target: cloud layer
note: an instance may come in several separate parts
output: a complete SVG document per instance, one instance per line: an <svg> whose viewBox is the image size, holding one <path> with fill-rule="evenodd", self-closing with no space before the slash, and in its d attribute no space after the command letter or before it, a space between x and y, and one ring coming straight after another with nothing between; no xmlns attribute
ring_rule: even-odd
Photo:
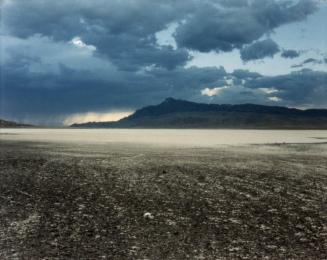
<svg viewBox="0 0 327 260"><path fill-rule="evenodd" d="M213 52L220 53L238 50L243 61L260 60L273 56L282 49L281 56L285 58L297 58L300 53L296 50L286 50L270 37L274 30L284 25L305 20L309 15L314 14L318 7L313 0L286 1L280 0L193 0L185 1L163 0L154 1L150 0L97 0L93 1L83 0L49 1L41 0L5 0L1 3L2 17L0 36L3 44L0 68L2 74L1 89L1 115L11 119L42 122L61 122L73 114L93 112L105 113L107 111L129 111L144 105L154 104L169 96L205 102L242 103L246 102L300 106L323 106L326 95L326 72L321 72L304 70L277 77L268 77L249 70L238 70L227 72L218 64L214 67L186 67L194 52ZM279 92L267 93L261 89L274 88Z"/></svg>

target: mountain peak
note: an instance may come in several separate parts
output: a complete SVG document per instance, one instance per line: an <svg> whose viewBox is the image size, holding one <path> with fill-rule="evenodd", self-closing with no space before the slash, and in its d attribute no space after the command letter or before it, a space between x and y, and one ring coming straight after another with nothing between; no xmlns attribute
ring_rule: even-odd
<svg viewBox="0 0 327 260"><path fill-rule="evenodd" d="M303 129L327 129L327 110L301 110L284 107L279 107L250 104L231 105L225 104L211 104L199 103L168 97L162 103L141 108L131 115L114 123L99 123L84 125L90 127L116 127L127 128L131 127L160 128L252 128L268 129L275 128L288 129L292 128Z"/></svg>
<svg viewBox="0 0 327 260"><path fill-rule="evenodd" d="M163 102L163 103L167 103L174 102L178 101L178 100L172 97L167 97Z"/></svg>

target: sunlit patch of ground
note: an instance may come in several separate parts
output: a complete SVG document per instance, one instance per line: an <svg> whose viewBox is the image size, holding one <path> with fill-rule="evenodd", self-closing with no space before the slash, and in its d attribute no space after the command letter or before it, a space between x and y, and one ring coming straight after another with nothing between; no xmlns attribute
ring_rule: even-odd
<svg viewBox="0 0 327 260"><path fill-rule="evenodd" d="M0 259L7 259L236 259L327 259L327 144L281 144L277 145L229 146L212 149L177 149L122 145L66 145L39 143L18 143L3 141L0 146Z"/></svg>

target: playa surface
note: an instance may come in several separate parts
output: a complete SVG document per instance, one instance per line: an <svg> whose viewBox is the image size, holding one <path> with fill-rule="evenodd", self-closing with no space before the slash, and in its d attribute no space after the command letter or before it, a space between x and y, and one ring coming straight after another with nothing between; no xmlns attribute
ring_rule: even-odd
<svg viewBox="0 0 327 260"><path fill-rule="evenodd" d="M295 143L280 142L238 143L193 146L176 144L157 145L153 142L92 142L64 139L48 140L37 135L32 138L23 137L20 133L2 132L0 147L0 259L264 259L327 259L327 155L326 132L320 131L313 140ZM313 137L311 132L306 138Z"/></svg>

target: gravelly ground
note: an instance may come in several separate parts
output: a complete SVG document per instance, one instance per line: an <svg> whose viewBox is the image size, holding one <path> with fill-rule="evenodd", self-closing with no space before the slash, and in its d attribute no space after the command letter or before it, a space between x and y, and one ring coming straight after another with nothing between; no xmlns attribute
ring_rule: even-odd
<svg viewBox="0 0 327 260"><path fill-rule="evenodd" d="M2 141L0 147L0 259L327 259L327 144L307 144L229 147L213 149L169 148L145 146L112 145L100 146L45 144Z"/></svg>

